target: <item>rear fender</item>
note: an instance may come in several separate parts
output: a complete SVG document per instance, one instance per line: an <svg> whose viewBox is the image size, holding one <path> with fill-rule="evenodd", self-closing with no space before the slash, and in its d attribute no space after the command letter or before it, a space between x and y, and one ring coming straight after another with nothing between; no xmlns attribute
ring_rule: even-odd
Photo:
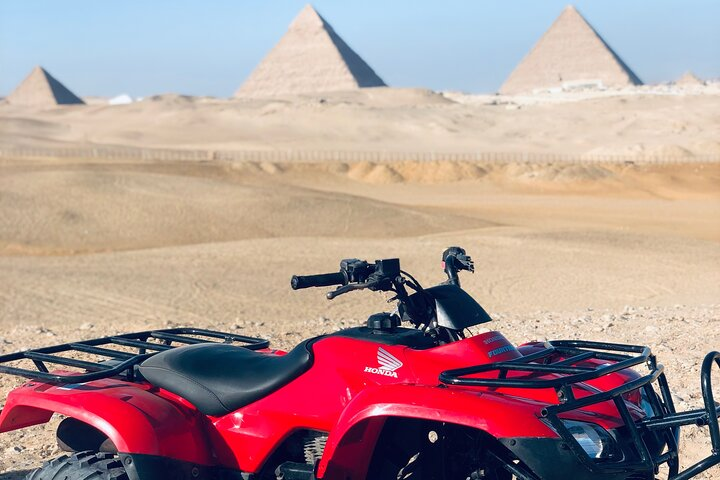
<svg viewBox="0 0 720 480"><path fill-rule="evenodd" d="M111 440L118 452L136 454L163 456L205 465L211 464L212 460L203 428L204 417L192 408L169 400L149 391L149 387L138 384L109 379L104 379L80 384L69 384L60 386L36 382L29 382L15 389L8 395L5 407L0 415L0 433L47 422L54 413L74 418L97 429Z"/></svg>
<svg viewBox="0 0 720 480"><path fill-rule="evenodd" d="M546 404L490 393L481 393L467 389L406 385L389 385L363 391L348 404L329 436L323 456L318 466L317 474L319 478L365 478L357 469L358 465L369 465L375 444L386 419L390 417L401 417L457 424L483 431L496 438L522 437L557 438L557 434L538 419L540 411Z"/></svg>

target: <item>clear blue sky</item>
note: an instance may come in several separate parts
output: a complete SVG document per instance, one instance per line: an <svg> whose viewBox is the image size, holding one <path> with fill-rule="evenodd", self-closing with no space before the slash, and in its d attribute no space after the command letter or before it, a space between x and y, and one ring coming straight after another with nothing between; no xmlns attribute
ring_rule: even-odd
<svg viewBox="0 0 720 480"><path fill-rule="evenodd" d="M283 33L306 0L217 0L213 1L189 0L0 0L0 95L7 95L37 63L44 66L78 95L111 95L126 93L137 96L168 92L198 95L230 96ZM316 0L313 4L343 38L374 68L387 83L394 86L420 86L440 90L462 90L472 92L493 92L569 1L563 0L477 0L434 2L414 0L372 0L344 1ZM574 4L645 83L673 80L689 69L704 78L720 78L720 0L578 0Z"/></svg>

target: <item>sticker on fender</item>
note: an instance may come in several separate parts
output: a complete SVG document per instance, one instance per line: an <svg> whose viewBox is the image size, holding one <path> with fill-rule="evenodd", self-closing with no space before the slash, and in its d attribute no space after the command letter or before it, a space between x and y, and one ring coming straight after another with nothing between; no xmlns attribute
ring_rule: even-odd
<svg viewBox="0 0 720 480"><path fill-rule="evenodd" d="M488 352L488 357L490 358L497 355L508 352L515 350L513 349L515 348L511 345L507 345L502 347L501 347Z"/></svg>

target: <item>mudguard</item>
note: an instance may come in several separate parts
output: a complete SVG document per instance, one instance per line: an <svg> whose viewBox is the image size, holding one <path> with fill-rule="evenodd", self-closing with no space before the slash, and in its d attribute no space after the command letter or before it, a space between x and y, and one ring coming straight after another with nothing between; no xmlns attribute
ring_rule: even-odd
<svg viewBox="0 0 720 480"><path fill-rule="evenodd" d="M373 449L367 446L375 444L385 420L390 417L401 417L451 423L490 432L497 438L527 437L544 438L557 438L557 434L538 419L540 411L545 404L506 396L463 389L398 384L363 390L348 404L329 436L325 450L317 470L317 478L346 478L346 474L358 475L358 465L369 465Z"/></svg>
<svg viewBox="0 0 720 480"><path fill-rule="evenodd" d="M80 384L66 384L61 386L31 381L15 389L8 395L5 407L0 414L0 433L47 422L54 413L72 417L94 427L108 437L120 453L162 456L203 465L213 464L209 451L202 416L189 406L185 408L149 391L149 387L114 379L103 379Z"/></svg>

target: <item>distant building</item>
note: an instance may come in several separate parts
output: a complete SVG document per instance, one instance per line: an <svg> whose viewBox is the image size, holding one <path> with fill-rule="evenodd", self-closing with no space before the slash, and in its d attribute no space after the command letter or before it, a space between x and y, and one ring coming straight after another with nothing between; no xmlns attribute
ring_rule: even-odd
<svg viewBox="0 0 720 480"><path fill-rule="evenodd" d="M49 106L75 104L84 104L84 101L77 96L40 66L36 66L30 73L7 98L8 103L16 105L35 106Z"/></svg>
<svg viewBox="0 0 720 480"><path fill-rule="evenodd" d="M529 93L541 90L559 90L586 87L594 88L619 87L643 84L635 74L573 6L568 6L545 33L510 75L500 89L501 94Z"/></svg>
<svg viewBox="0 0 720 480"><path fill-rule="evenodd" d="M235 94L236 97L269 97L290 94L348 90L366 87L386 86L383 81L364 60L345 43L327 22L311 5L306 5L290 25L286 33L256 68Z"/></svg>
<svg viewBox="0 0 720 480"><path fill-rule="evenodd" d="M116 96L109 99L107 103L110 105L121 105L133 103L133 99L130 95L126 94L121 94Z"/></svg>

